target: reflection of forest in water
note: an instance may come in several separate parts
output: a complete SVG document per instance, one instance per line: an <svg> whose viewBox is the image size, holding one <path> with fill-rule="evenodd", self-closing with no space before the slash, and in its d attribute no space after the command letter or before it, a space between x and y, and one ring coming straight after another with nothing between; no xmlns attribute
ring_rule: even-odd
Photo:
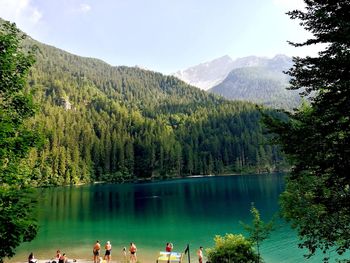
<svg viewBox="0 0 350 263"><path fill-rule="evenodd" d="M63 251L69 253L70 258L91 258L91 249L94 242L98 239L103 243L110 239L114 248L112 254L117 255L123 246L128 246L129 242L135 242L138 247L141 262L153 262L156 254L163 249L166 242L173 242L175 251L183 251L187 244L194 248L201 246L207 248L213 246L213 239L215 235L224 235L228 233L245 233L239 221L247 223L251 222L250 208L253 201L260 212L263 220L269 220L278 210L278 198L284 187L284 176L279 174L268 175L245 175L179 179L165 181L131 184L101 184L51 188L43 189L39 217L40 231L34 241L21 245L14 259L14 263L27 257L28 251L36 251L37 258L50 258L55 249L59 248ZM271 237L263 243L262 252L266 262L304 262L303 255L305 251L298 249L296 235L286 224L272 233ZM309 263L320 262L321 256L308 260ZM192 257L196 257L194 249ZM141 261L142 257L147 260Z"/></svg>
<svg viewBox="0 0 350 263"><path fill-rule="evenodd" d="M245 176L228 176L182 179L168 181L133 184L100 184L75 187L65 187L45 189L44 194L45 198L42 206L41 220L45 221L58 220L83 221L90 220L97 221L101 218L118 219L136 221L141 215L144 220L151 220L156 214L158 218L165 219L179 213L183 217L194 217L210 220L219 217L236 217L240 214L249 215L250 203L254 202L258 209L262 209L262 214L270 215L278 209L276 201L283 188L283 175L247 175Z"/></svg>

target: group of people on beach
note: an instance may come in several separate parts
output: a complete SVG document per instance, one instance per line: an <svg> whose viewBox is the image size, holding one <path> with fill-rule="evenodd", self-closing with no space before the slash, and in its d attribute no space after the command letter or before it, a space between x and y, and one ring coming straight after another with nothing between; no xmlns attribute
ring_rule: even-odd
<svg viewBox="0 0 350 263"><path fill-rule="evenodd" d="M99 242L99 240L97 240L93 248L94 262L95 263L102 263L101 260L100 254L101 246ZM130 263L135 263L137 262L137 258L136 254L137 248L135 244L131 242L130 245L129 249L130 257ZM111 257L111 252L112 246L109 240L105 245L105 253L104 258L105 262L103 263L110 263ZM197 254L199 263L203 263L203 248L204 247L200 246L196 253ZM172 252L173 250L173 244L169 242L166 243L165 251L168 252ZM124 262L127 262L127 250L125 246L123 249ZM61 263L67 263L65 262L58 262Z"/></svg>
<svg viewBox="0 0 350 263"><path fill-rule="evenodd" d="M101 263L102 257L100 257L100 253L101 247L99 240L98 239L93 247L93 249L94 263ZM103 259L106 263L110 263L111 259L111 254L112 246L110 242L111 241L107 241L105 245L105 254ZM135 244L131 242L130 245L129 249L130 257L130 263L135 263L137 262L137 258L136 254L137 248ZM127 262L127 250L125 246L122 251L123 251L124 261Z"/></svg>
<svg viewBox="0 0 350 263"><path fill-rule="evenodd" d="M68 263L68 259L65 253L61 253L60 249L59 251L58 249L56 252L55 258L51 259L50 263ZM35 257L33 252L31 252L28 257L28 263L37 263L38 261ZM73 260L73 262L76 262L76 260Z"/></svg>
<svg viewBox="0 0 350 263"><path fill-rule="evenodd" d="M56 252L56 257L54 261L57 263L67 263L68 261L68 259L65 253L61 253L60 249L59 251L58 249ZM53 261L51 262L53 263Z"/></svg>
<svg viewBox="0 0 350 263"><path fill-rule="evenodd" d="M94 263L110 263L111 259L111 254L112 246L110 241L107 241L105 245L105 253L103 259L100 255L101 246L99 240L97 240L93 247L93 257ZM66 254L61 252L61 251L57 249L55 258L51 260L51 263L68 263L68 260ZM129 263L137 263L137 255L136 257L137 248L135 244L131 242L129 247L130 259ZM200 247L197 251L197 255L200 263L202 263L203 257L203 247ZM173 244L169 242L166 243L165 252L173 252ZM32 252L28 257L28 263L37 263L37 260ZM127 249L125 246L122 251L123 252L124 262L127 262ZM77 262L74 259L73 262Z"/></svg>

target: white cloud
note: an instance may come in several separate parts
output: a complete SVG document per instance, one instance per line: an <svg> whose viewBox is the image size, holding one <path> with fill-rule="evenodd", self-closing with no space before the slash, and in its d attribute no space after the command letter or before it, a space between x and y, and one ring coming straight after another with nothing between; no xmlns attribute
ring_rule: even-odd
<svg viewBox="0 0 350 263"><path fill-rule="evenodd" d="M89 12L91 10L91 6L85 3L81 4L80 3L79 11L85 13Z"/></svg>
<svg viewBox="0 0 350 263"><path fill-rule="evenodd" d="M0 0L0 17L1 17L12 22L16 22L20 27L25 27L27 28L33 26L39 22L42 18L42 14L36 7L31 4L31 0Z"/></svg>
<svg viewBox="0 0 350 263"><path fill-rule="evenodd" d="M31 14L30 19L34 24L35 24L40 21L40 20L42 17L42 13L40 12L36 9L35 8Z"/></svg>

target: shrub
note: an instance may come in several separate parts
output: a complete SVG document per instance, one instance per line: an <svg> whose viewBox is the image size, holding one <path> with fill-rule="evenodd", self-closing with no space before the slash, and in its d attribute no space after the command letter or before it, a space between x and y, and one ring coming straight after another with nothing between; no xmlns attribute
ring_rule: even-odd
<svg viewBox="0 0 350 263"><path fill-rule="evenodd" d="M223 237L219 235L215 236L214 240L215 242L215 246L206 250L209 262L214 263L221 263L225 262L230 263L251 263L259 261L259 257L253 249L253 243L245 238L243 235L239 234L240 235L231 234L227 234Z"/></svg>

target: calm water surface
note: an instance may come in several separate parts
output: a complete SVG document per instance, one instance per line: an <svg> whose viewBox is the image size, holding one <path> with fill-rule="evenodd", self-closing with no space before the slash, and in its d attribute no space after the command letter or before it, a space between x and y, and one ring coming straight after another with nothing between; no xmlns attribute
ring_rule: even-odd
<svg viewBox="0 0 350 263"><path fill-rule="evenodd" d="M213 239L215 235L223 235L227 233L243 233L239 220L247 223L251 222L250 206L253 201L260 212L264 220L270 219L278 210L278 197L285 187L282 174L265 175L224 176L173 180L169 181L132 184L102 184L53 188L42 190L43 198L41 202L39 215L40 231L35 240L20 247L16 256L12 261L24 261L29 253L33 251L39 259L48 259L54 257L56 249L60 249L71 258L87 259L91 261L92 255L91 249L96 239L100 240L103 246L108 239L113 244L112 255L114 261L120 261L122 248L131 242L135 242L138 248L138 258L142 263L155 262L157 253L164 250L166 242L173 242L175 251L182 252L189 243L193 262L198 262L194 252L200 245L205 248L213 246ZM309 260L303 258L303 252L297 248L297 241L294 233L287 225L283 225L273 233L271 238L263 243L262 255L266 262L320 262L320 258Z"/></svg>

